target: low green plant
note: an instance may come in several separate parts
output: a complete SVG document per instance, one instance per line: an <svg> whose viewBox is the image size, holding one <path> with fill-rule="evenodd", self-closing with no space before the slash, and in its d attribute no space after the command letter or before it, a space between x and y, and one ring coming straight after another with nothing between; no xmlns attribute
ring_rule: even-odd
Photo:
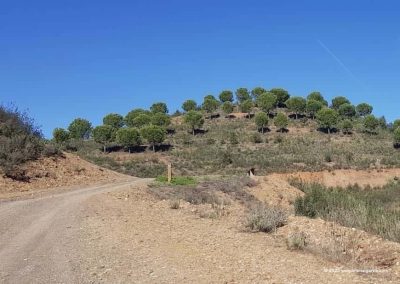
<svg viewBox="0 0 400 284"><path fill-rule="evenodd" d="M197 183L196 179L192 177L184 176L173 176L171 180L171 185L181 186L192 185L196 185ZM166 176L158 176L155 181L160 183L163 184L167 184L168 182L168 180Z"/></svg>

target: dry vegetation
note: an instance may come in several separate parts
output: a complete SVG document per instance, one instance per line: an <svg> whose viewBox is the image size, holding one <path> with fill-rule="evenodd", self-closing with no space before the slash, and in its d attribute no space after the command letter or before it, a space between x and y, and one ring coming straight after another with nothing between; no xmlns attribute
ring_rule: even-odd
<svg viewBox="0 0 400 284"><path fill-rule="evenodd" d="M101 153L101 146L92 141L77 143L78 154L94 163L123 173L141 177L156 177L165 172L165 163L172 162L176 175L201 175L218 174L227 175L242 174L250 168L255 167L259 175L275 172L316 171L338 169L375 169L397 167L400 163L400 153L393 148L392 135L386 130L382 130L376 136L363 133L354 133L350 136L338 133L329 135L313 130L317 127L314 122L304 122L292 121L288 133L279 133L275 127L270 127L270 132L259 134L262 143L254 143L253 135L258 133L253 120L244 118L233 119L219 118L213 120L207 120L205 126L206 133L194 136L190 134L186 126L181 124L174 125L175 133L168 136L165 145L171 145L171 149L161 150L155 153L149 150L145 152L128 153L121 150L107 154Z"/></svg>

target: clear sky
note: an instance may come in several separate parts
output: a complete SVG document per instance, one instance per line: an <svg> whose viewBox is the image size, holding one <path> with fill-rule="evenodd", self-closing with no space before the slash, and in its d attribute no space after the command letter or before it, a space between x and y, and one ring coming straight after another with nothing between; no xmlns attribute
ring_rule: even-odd
<svg viewBox="0 0 400 284"><path fill-rule="evenodd" d="M328 99L338 95L348 96L353 103L366 102L373 104L375 114L392 120L400 116L398 109L400 102L400 1L320 1L302 0L304 1L166 0L121 1L99 0L34 0L1 0L0 8L0 103L12 102L30 113L42 127L46 136L50 136L53 127L66 127L74 117L88 118L94 125L100 124L104 114L114 112L125 114L135 107L149 107L153 101L166 101L171 111L177 110L185 99L192 98L200 102L206 94L218 95L221 90L260 86L267 88L280 87L287 88L291 95L304 96L317 89Z"/></svg>

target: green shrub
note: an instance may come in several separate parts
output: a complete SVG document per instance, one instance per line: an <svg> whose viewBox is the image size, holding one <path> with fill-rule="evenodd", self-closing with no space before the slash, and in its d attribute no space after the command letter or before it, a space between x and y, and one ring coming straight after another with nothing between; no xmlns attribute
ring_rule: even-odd
<svg viewBox="0 0 400 284"><path fill-rule="evenodd" d="M171 185L177 185L181 186L188 185L196 185L197 183L196 179L192 177L184 176L173 176L171 180ZM156 182L162 183L163 184L167 184L168 182L168 180L166 176L165 175L161 175L156 178Z"/></svg>
<svg viewBox="0 0 400 284"><path fill-rule="evenodd" d="M42 139L42 135L39 128L35 124L33 120L25 113L18 110L17 108L0 106L0 168L5 176L13 179L25 181L28 179L25 174L25 172L21 167L25 162L37 159L43 152L44 148L44 144Z"/></svg>
<svg viewBox="0 0 400 284"><path fill-rule="evenodd" d="M295 209L296 215L302 215L312 218L319 217L327 220L334 221L344 226L353 227L361 229L381 236L389 240L400 242L400 212L394 209L400 204L399 183L392 183L384 187L371 190L362 189L357 186L349 187L347 189L335 188L327 188L321 185L313 184L305 188L305 196L296 198L295 205Z"/></svg>

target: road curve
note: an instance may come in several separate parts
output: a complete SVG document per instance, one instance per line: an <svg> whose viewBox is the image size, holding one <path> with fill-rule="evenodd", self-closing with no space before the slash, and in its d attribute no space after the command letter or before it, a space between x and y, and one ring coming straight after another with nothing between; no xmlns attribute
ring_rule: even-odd
<svg viewBox="0 0 400 284"><path fill-rule="evenodd" d="M80 229L80 220L84 213L83 201L94 195L124 188L144 180L136 179L88 187L33 199L5 202L0 202L0 283L84 283L86 278L80 269L80 253L75 245L80 241L77 237Z"/></svg>

